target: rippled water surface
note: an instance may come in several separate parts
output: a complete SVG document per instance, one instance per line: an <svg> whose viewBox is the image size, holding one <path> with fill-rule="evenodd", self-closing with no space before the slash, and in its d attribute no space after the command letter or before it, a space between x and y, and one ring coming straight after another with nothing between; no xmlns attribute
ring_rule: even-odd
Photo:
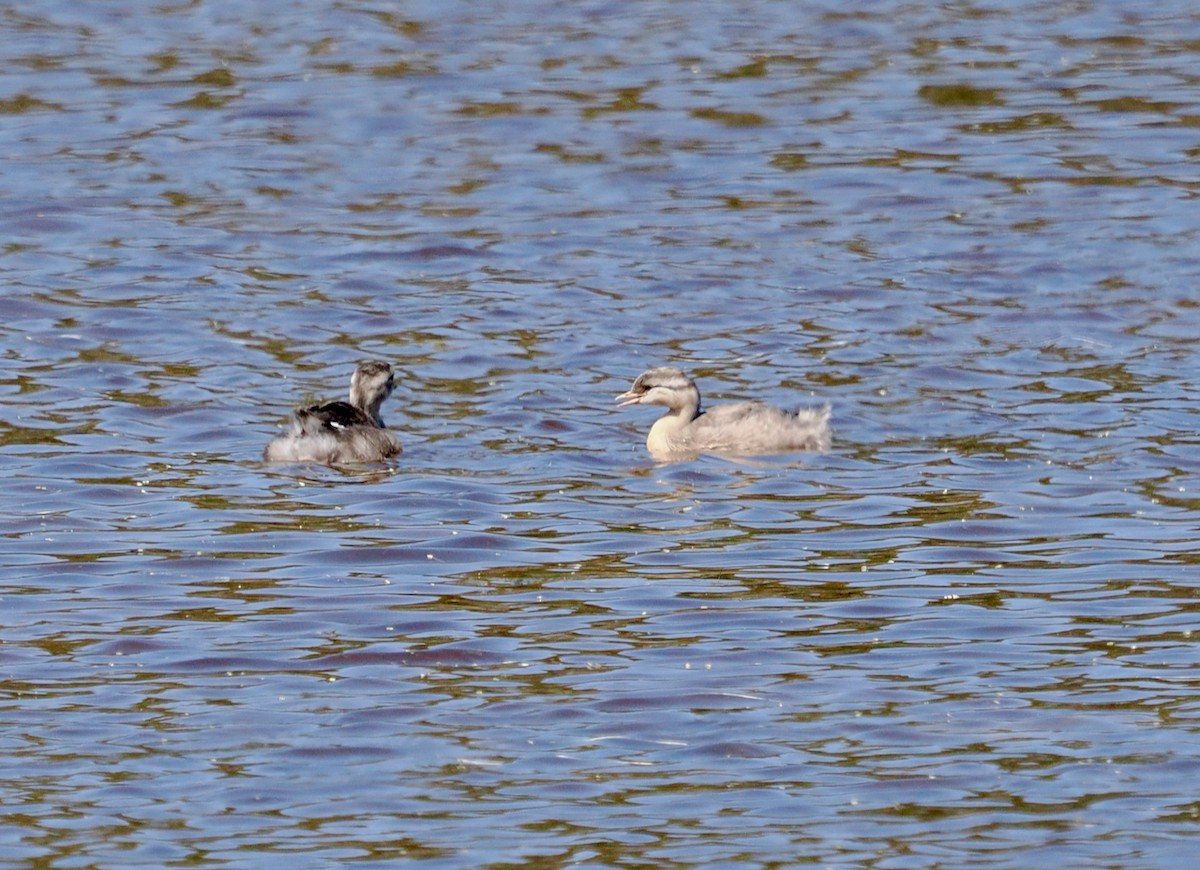
<svg viewBox="0 0 1200 870"><path fill-rule="evenodd" d="M1194 861L1200 812L1198 360L1200 135L1200 15L1191 4L1063 3L499 2L73 3L0 4L0 469L0 742L0 862L38 867L626 866L1165 867ZM639 371L665 362L688 369L711 400L834 405L834 449L826 455L654 464L643 445L654 411L613 405ZM355 359L390 359L400 378L385 415L406 446L395 465L344 469L263 465L258 455L294 404L343 392Z"/></svg>

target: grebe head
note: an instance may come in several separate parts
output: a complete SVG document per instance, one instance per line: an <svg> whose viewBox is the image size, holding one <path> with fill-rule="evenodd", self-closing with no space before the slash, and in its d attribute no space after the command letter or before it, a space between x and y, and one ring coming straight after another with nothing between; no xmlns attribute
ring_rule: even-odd
<svg viewBox="0 0 1200 870"><path fill-rule="evenodd" d="M617 397L621 407L637 404L645 404L665 406L674 411L689 407L698 410L700 402L699 390L693 381L678 368L671 366L665 366L648 370L637 377L629 391Z"/></svg>
<svg viewBox="0 0 1200 870"><path fill-rule="evenodd" d="M366 412L378 425L383 426L379 411L382 404L391 394L394 388L394 377L390 364L380 360L367 360L359 362L352 377L349 392L349 403Z"/></svg>

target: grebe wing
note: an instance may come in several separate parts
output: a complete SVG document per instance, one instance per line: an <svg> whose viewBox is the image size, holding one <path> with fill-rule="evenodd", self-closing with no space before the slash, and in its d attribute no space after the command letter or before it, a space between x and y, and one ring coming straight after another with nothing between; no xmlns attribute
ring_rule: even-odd
<svg viewBox="0 0 1200 870"><path fill-rule="evenodd" d="M325 428L336 430L343 430L358 426L374 427L375 423L368 415L358 408L345 401L335 401L329 403L311 406L297 412L299 417L316 421Z"/></svg>
<svg viewBox="0 0 1200 870"><path fill-rule="evenodd" d="M754 402L746 402L716 406L696 419L687 428L693 444L699 450L729 451L748 454L782 452L794 450L827 450L829 446L828 424L829 410L827 406L823 408L803 409L793 413L778 407Z"/></svg>

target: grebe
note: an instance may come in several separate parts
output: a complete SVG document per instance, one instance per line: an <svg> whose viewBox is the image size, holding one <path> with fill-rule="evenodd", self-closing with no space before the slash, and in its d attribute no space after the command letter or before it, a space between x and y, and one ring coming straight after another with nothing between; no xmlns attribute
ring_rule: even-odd
<svg viewBox="0 0 1200 870"><path fill-rule="evenodd" d="M757 455L798 451L826 451L830 445L829 425L830 407L800 409L794 413L772 406L754 402L721 405L707 411L700 411L701 398L696 384L677 367L665 366L648 370L637 377L629 391L617 397L621 407L637 404L662 405L669 410L651 426L646 445L651 454L660 459L693 457L700 453L719 453L745 455Z"/></svg>
<svg viewBox="0 0 1200 870"><path fill-rule="evenodd" d="M380 406L394 389L394 378L391 367L386 361L369 360L359 362L351 379L348 402L338 401L297 409L294 413L290 431L273 439L264 449L263 459L270 462L312 462L328 464L363 462L378 462L401 453L401 446L397 438L387 431L380 415Z"/></svg>

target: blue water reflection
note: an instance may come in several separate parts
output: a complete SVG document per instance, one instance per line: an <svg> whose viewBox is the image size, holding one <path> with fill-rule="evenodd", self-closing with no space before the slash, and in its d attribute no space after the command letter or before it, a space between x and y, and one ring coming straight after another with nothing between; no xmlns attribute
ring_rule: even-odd
<svg viewBox="0 0 1200 870"><path fill-rule="evenodd" d="M1180 2L1138 11L1117 3L942 6L739 3L330 5L305 1L285 8L190 4L0 6L1 390L0 723L8 759L0 853L10 863L163 866L174 864L503 866L517 863L759 867L778 864L1171 866L1194 852L1196 507L1196 98L1192 84L1200 16ZM652 414L618 412L611 399L642 369L669 361L702 379L706 399L835 405L835 449L828 455L655 464L643 449ZM296 403L338 395L359 357L390 359L399 383L385 415L406 446L399 464L366 470L263 466L258 454Z"/></svg>

